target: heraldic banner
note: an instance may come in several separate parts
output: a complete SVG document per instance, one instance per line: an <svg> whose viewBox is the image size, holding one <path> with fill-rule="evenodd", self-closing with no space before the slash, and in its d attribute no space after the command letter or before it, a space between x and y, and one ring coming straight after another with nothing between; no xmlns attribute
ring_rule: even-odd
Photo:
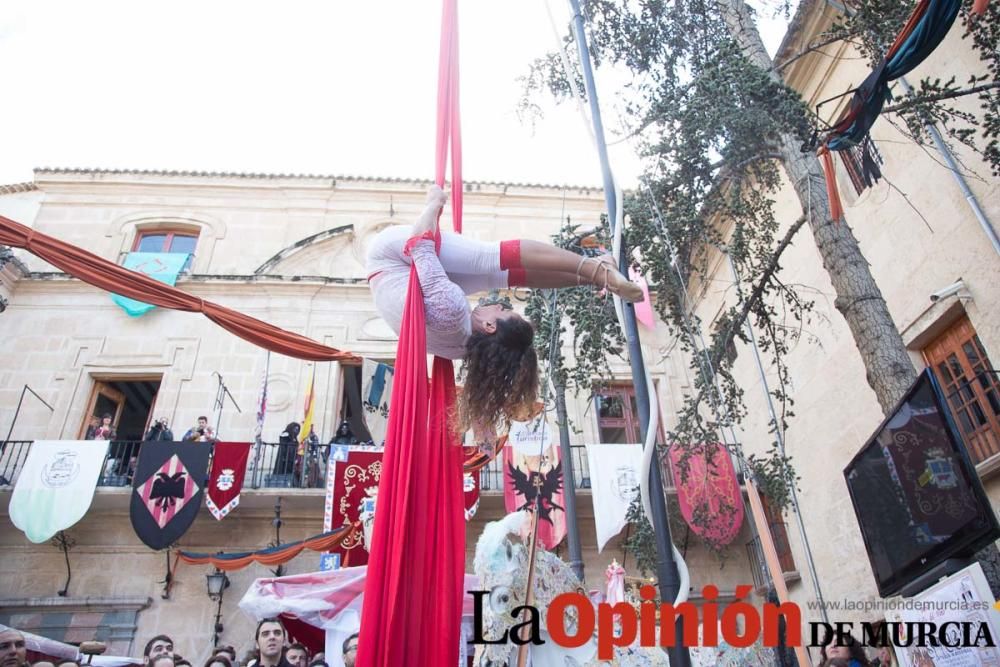
<svg viewBox="0 0 1000 667"><path fill-rule="evenodd" d="M32 543L45 543L58 532L69 528L82 519L90 506L109 446L109 441L50 441L36 440L32 444L10 500L9 513L12 523L23 532Z"/></svg>
<svg viewBox="0 0 1000 667"><path fill-rule="evenodd" d="M158 550L168 547L181 537L195 520L201 503L211 445L203 442L149 442L142 445L134 478L130 512L132 525L138 537L150 548Z"/></svg>
<svg viewBox="0 0 1000 667"><path fill-rule="evenodd" d="M503 449L504 489L505 508L508 513L520 510L535 511L537 499L541 496L538 506L538 535L545 548L551 550L561 542L566 534L566 519L563 504L563 468L559 455L558 445L552 442L549 427L544 424L539 428L531 425L536 422L512 422L508 443Z"/></svg>
<svg viewBox="0 0 1000 667"><path fill-rule="evenodd" d="M368 359L364 359L362 369L362 398L364 410L364 418L373 442L377 445L384 442L387 429L394 374L394 369L388 365Z"/></svg>
<svg viewBox="0 0 1000 667"><path fill-rule="evenodd" d="M338 548L330 552L340 554L341 564L353 566L366 565L368 561L367 546L370 540L382 468L382 451L365 451L349 450L346 457L331 454L328 465L327 511L331 526L348 526L360 521L362 529L345 539Z"/></svg>
<svg viewBox="0 0 1000 667"><path fill-rule="evenodd" d="M217 520L221 520L238 506L251 446L250 442L215 442L214 453L206 497L206 504L209 510Z"/></svg>
<svg viewBox="0 0 1000 667"><path fill-rule="evenodd" d="M328 531L337 526L345 526L360 522L361 530L343 541L341 545L330 553L340 554L341 565L354 567L367 564L369 555L367 549L371 539L382 469L382 450L365 450L334 446L331 450L327 473L327 495L324 520L324 530ZM479 505L480 493L478 481L479 474L464 473L462 482L465 501L465 519L469 520L476 515Z"/></svg>
<svg viewBox="0 0 1000 667"><path fill-rule="evenodd" d="M591 482L595 529L597 534L598 552L602 551L608 541L624 528L629 507L638 493L641 477L643 450L640 444L595 444L586 446Z"/></svg>
<svg viewBox="0 0 1000 667"><path fill-rule="evenodd" d="M678 504L683 518L693 532L716 545L723 546L732 542L740 532L744 517L742 492L729 451L723 445L716 443L706 443L692 451L688 459L686 475L682 476L681 463L683 452L679 446L672 446L669 450L669 459L671 470L677 489Z"/></svg>

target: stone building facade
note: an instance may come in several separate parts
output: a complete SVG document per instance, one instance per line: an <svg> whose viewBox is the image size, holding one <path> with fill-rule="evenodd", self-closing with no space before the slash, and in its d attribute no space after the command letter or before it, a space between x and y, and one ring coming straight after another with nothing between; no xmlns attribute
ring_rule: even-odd
<svg viewBox="0 0 1000 667"><path fill-rule="evenodd" d="M427 182L360 178L38 169L33 183L5 188L0 197L0 213L116 262L151 238L156 244L194 243L193 260L178 282L178 288L363 357L390 361L395 353L396 337L374 312L363 266L366 244L385 225L409 224L422 208ZM119 430L138 404L143 429L151 417L167 417L177 438L203 414L218 426L220 439L250 440L266 353L197 315L158 309L135 319L126 315L107 294L71 278L26 252L16 251L0 272L0 290L9 303L0 319L0 425L9 429L25 384L41 399L27 393L6 449L7 463L28 440L81 438L89 415L121 405ZM172 555L150 551L136 538L128 519L129 488L100 485L86 518L65 533L73 543L66 557L58 546L30 544L6 516L12 486L0 486L0 622L72 642L96 637L110 641L110 653L136 655L149 637L164 631L175 638L179 652L191 659L204 659L210 647L217 608L206 592L207 568L175 563ZM567 217L582 225L598 223L604 199L600 189L470 182L465 199L465 234L475 239L527 238L547 240ZM200 552L255 550L276 541L275 505L281 503L280 542L302 539L322 531L323 490L261 487L245 489L239 508L219 523L204 508L179 546ZM268 381L269 404L263 439L272 443L287 423L302 420L303 398L312 363L271 354ZM742 553L749 536L746 527L725 565L693 540L677 537L689 557L694 590L714 582L725 595L752 578ZM315 364L316 430L322 442L328 442L343 416L345 367L337 362ZM578 504L588 586L602 588L604 570L614 557L632 567L617 538L598 554L590 491L581 488ZM271 574L261 565L229 574L232 584L222 601L222 642L246 649L253 625L236 604L252 579ZM574 447L629 433L621 424L602 433L594 402L586 396L569 397ZM483 524L505 514L495 463L477 515L467 528L469 559ZM658 353L668 345L663 327L642 333L654 376L661 387L677 387L673 360ZM306 552L287 564L288 574L318 569L319 555ZM616 362L617 390L627 393L630 380L627 364ZM579 446L572 465L579 484L589 473ZM220 411L214 407L221 380L231 394ZM669 423L674 407L665 393L658 408ZM168 597L164 586L168 565L173 573ZM66 587L67 559L73 576Z"/></svg>
<svg viewBox="0 0 1000 667"><path fill-rule="evenodd" d="M932 147L920 147L881 117L871 131L885 178L871 188L857 193L842 156L834 155L846 220L856 237L917 370L930 366L941 374L941 363L957 363L976 399L951 403L968 447L995 511L1000 501L1000 429L995 368L1000 356L1000 259L940 154ZM836 296L808 227L804 227L781 257L781 281L797 286L816 307L797 344L786 357L795 414L786 433L787 451L799 476L800 508L823 596L830 603L869 602L880 598L842 471L885 419L865 376L865 369L848 326L834 304ZM811 106L857 86L869 72L865 59L848 43L838 41L796 59L782 70L786 81ZM748 414L739 437L747 453L765 453L774 440L765 395L751 349L738 341L734 375L744 391ZM778 538L787 547L783 563L792 599L801 606L804 622L823 620L818 610L807 606L817 598L808 571L808 557L792 513L788 512ZM781 64L819 42L838 17L837 2L803 0L775 59ZM939 48L907 78L914 84L924 77L964 77L983 68L956 24ZM716 316L737 299L730 267L722 253L714 255L706 280L690 287L705 331L710 331ZM960 146L955 151L972 194L995 229L1000 229L1000 184L980 157ZM776 199L776 217L782 224L777 239L803 214L803 207L787 179ZM844 609L830 613L831 620L874 621L884 615ZM823 118L833 122L851 97L823 106ZM964 285L959 292L934 301L930 295L961 279ZM949 101L972 114L980 111L974 96ZM772 391L777 385L774 368L768 367L768 381Z"/></svg>

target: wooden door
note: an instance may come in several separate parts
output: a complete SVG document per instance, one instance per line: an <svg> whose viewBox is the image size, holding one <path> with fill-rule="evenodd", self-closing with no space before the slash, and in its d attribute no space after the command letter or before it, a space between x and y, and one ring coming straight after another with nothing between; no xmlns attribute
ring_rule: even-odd
<svg viewBox="0 0 1000 667"><path fill-rule="evenodd" d="M104 414L112 414L112 424L117 428L125 403L124 394L107 383L102 381L96 381L88 404L88 408L80 428L79 438L84 439L92 415L100 418Z"/></svg>
<svg viewBox="0 0 1000 667"><path fill-rule="evenodd" d="M1000 386L997 375L975 330L967 317L963 317L923 350L925 359L934 372L943 390L973 462L978 463L1000 453Z"/></svg>

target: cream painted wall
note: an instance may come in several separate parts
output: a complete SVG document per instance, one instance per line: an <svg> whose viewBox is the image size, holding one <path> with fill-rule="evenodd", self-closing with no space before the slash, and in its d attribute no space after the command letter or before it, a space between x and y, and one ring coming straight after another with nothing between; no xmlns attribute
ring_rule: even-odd
<svg viewBox="0 0 1000 667"><path fill-rule="evenodd" d="M918 370L924 366L920 353L928 330L956 305L954 297L932 307L928 295L962 277L973 298L962 304L996 367L1000 356L1000 262L954 181L933 150L917 146L884 119L878 120L871 133L884 159L884 181L857 197L837 157L839 185L846 211L846 222L856 235ZM842 472L884 418L865 377L865 370L844 319L835 308L835 295L808 227L803 227L782 257L781 281L797 285L804 296L815 301L815 311L803 326L801 338L787 357L795 415L786 434L787 449L801 478L799 500L822 589L827 601L861 601L879 598ZM823 50L838 57L804 57L786 71L787 80L813 104L857 85L868 71L856 52L834 46ZM740 436L748 453L763 453L771 444L765 395L749 348L738 343L739 354L733 373L744 390L748 413ZM957 26L930 59L908 77L914 83L923 77L958 75L959 81L978 66ZM717 256L706 284L692 288L700 297L696 310L707 332L723 304L732 305L735 298L729 265ZM964 163L982 177L968 180L995 227L1000 227L1000 182L989 176L989 169L966 149L957 151ZM804 621L821 619L807 604L815 599L806 568L805 553L791 514L785 514L792 550L803 579L790 585L791 596L802 608ZM811 3L815 15L789 49L790 54L812 41L828 26L834 12L822 3ZM778 237L804 212L787 180L776 197L776 216L783 224ZM835 621L874 620L877 614L840 611L830 614ZM1000 480L987 478L985 484L995 510L1000 502ZM956 106L976 111L975 99L956 101ZM772 368L768 378L772 390L777 382ZM835 116L833 107L823 112Z"/></svg>

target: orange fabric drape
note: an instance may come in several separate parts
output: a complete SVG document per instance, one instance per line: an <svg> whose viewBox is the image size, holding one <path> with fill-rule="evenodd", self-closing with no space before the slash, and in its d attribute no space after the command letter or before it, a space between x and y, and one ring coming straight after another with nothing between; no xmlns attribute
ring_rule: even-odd
<svg viewBox="0 0 1000 667"><path fill-rule="evenodd" d="M142 274L122 267L74 245L41 233L0 215L0 244L24 249L74 277L100 289L168 309L202 314L231 333L260 347L295 358L316 361L357 360L356 355L323 345L304 336L287 331L270 324L192 295Z"/></svg>
<svg viewBox="0 0 1000 667"><path fill-rule="evenodd" d="M822 146L819 151L819 156L821 160L825 175L826 184L832 220L837 224L844 218L843 207L839 195L836 178L835 169L830 151L826 146Z"/></svg>
<svg viewBox="0 0 1000 667"><path fill-rule="evenodd" d="M325 552L337 547L344 540L360 528L356 525L351 525L330 533L326 533L298 542L249 553L227 554L202 554L182 551L178 552L178 558L189 564L211 564L223 571L235 571L254 563L270 566L274 566L286 563L306 549L317 552Z"/></svg>

